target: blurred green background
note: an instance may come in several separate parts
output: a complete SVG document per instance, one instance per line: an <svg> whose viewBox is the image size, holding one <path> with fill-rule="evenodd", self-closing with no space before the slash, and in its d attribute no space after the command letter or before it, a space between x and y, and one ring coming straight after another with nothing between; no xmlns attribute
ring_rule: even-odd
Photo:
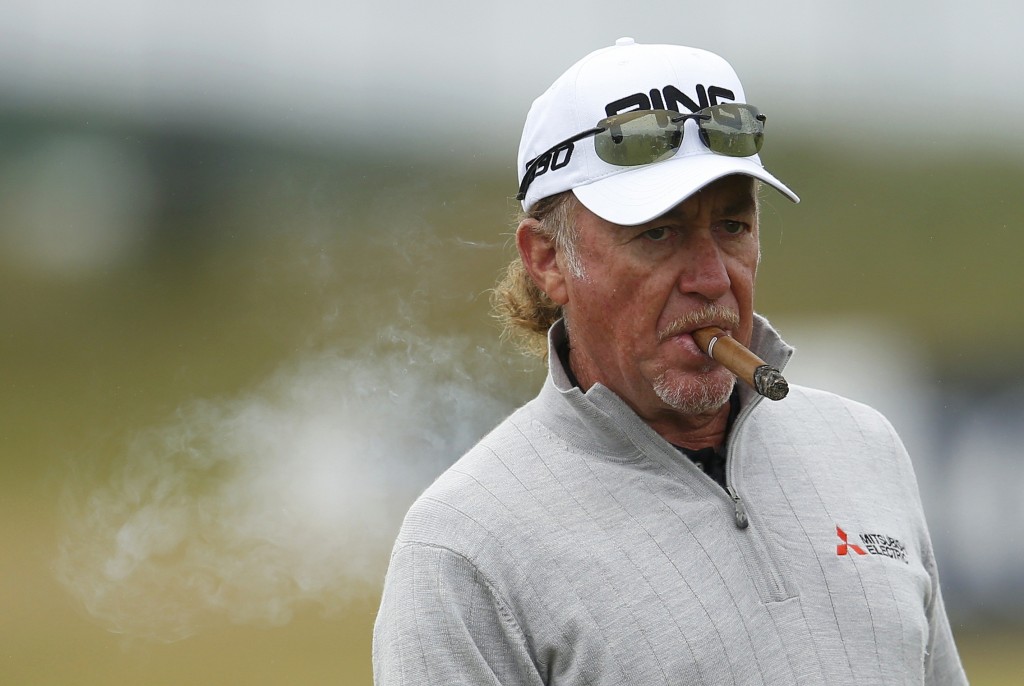
<svg viewBox="0 0 1024 686"><path fill-rule="evenodd" d="M370 634L387 553L402 514L417 491L506 412L532 395L541 377L538 365L499 343L487 309L488 290L509 258L516 177L512 157L528 98L517 94L511 128L469 123L440 136L428 132L452 105L442 97L407 103L410 115L353 128L346 112L300 136L300 115L281 115L281 136L269 117L257 127L231 126L231 113L153 114L118 104L117 97L47 101L19 82L10 66L0 82L11 96L0 110L0 351L3 362L0 409L0 684L179 684L370 683ZM1024 363L1021 356L1024 233L1024 139L1009 112L936 104L920 115L973 129L947 138L932 122L923 135L907 135L907 121L883 133L855 122L885 120L868 101L816 129L782 100L769 119L768 166L802 196L799 206L765 192L758 310L802 333L798 345L814 349L816 327L859 327L852 344L886 354L893 340L913 347L914 414L932 450L915 455L959 646L973 684L1024 682L1021 555L1013 549L1023 518L1018 440L1024 411ZM617 38L588 15L574 44L552 49L551 63L517 76L531 98L580 54ZM865 399L884 404L894 378L867 373ZM386 25L361 4L345 35ZM463 55L458 62L480 95L501 85L476 82L484 67ZM980 147L972 132L986 128L988 114L1007 139ZM27 34L45 24L43 11L13 23ZM735 64L753 92L759 60ZM701 35L661 31L659 39L700 44ZM489 68L515 59L497 48L481 60ZM705 45L729 55L735 39L707 38ZM298 72L266 74L260 84L312 76ZM489 34L467 18L480 55ZM960 475L965 454L989 466ZM853 71L853 85L884 74ZM826 362L842 368L841 350ZM398 64L426 53L411 49Z"/></svg>

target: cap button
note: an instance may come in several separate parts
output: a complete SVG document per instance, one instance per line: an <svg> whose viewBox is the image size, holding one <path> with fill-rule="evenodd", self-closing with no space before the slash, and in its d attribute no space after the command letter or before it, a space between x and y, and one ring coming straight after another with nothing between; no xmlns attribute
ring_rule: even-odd
<svg viewBox="0 0 1024 686"><path fill-rule="evenodd" d="M623 37L616 40L615 45L618 46L625 46L634 45L635 43L634 39L630 37Z"/></svg>

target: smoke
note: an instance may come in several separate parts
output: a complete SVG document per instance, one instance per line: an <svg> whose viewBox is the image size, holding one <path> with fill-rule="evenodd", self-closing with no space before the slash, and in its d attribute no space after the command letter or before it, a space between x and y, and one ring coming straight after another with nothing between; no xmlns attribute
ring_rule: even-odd
<svg viewBox="0 0 1024 686"><path fill-rule="evenodd" d="M512 403L499 389L494 359L465 340L421 340L399 331L390 331L356 357L329 352L287 365L252 391L225 401L197 401L183 408L167 424L142 431L131 440L111 473L83 488L81 477L69 485L57 566L59 580L111 631L166 641L182 639L219 620L268 626L285 624L301 608L314 607L329 615L345 608L350 601L379 588L400 519L416 494L509 410Z"/></svg>

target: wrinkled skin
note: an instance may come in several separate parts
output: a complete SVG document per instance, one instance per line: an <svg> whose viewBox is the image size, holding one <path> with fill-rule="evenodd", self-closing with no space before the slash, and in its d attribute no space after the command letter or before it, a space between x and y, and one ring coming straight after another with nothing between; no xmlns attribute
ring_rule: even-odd
<svg viewBox="0 0 1024 686"><path fill-rule="evenodd" d="M694 448L722 445L729 410L727 400L735 379L732 374L699 351L689 331L711 324L720 326L746 346L752 336L755 277L760 255L758 234L756 188L751 177L733 176L714 181L657 219L634 227L611 224L580 205L576 218L579 235L577 250L583 274L573 273L560 250L536 230L535 220L524 220L517 231L517 243L526 269L541 289L563 308L570 339L570 365L584 391L597 382L612 390L661 435L674 444Z"/></svg>

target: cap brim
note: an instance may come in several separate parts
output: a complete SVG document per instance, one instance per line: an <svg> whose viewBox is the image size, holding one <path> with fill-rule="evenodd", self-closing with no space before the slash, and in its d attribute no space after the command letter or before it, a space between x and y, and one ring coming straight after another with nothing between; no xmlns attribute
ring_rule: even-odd
<svg viewBox="0 0 1024 686"><path fill-rule="evenodd" d="M793 191L763 168L755 158L738 158L709 153L704 154L680 156L666 161L634 168L574 188L573 192L582 204L595 214L609 222L622 225L635 225L644 223L664 214L694 193L713 181L730 175L741 174L756 178L773 187L794 202L799 202L799 198Z"/></svg>

